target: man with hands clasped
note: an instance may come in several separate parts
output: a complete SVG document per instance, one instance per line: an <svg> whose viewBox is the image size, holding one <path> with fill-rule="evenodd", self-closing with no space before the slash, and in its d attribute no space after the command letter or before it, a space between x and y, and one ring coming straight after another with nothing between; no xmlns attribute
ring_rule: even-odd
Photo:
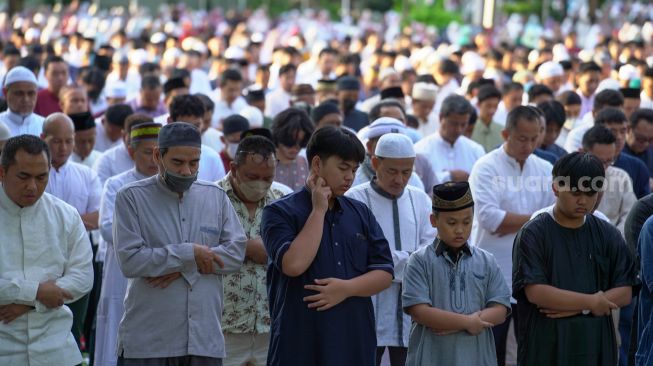
<svg viewBox="0 0 653 366"><path fill-rule="evenodd" d="M374 311L370 297L389 287L393 276L393 263L388 243L372 213L363 203L343 196L351 186L357 168L364 158L366 151L355 135L347 130L329 126L315 131L308 144L307 157L310 163L310 174L305 188L264 208L261 229L262 238L268 254L268 289L271 319L271 337L267 365L316 365L375 366L376 341Z"/></svg>

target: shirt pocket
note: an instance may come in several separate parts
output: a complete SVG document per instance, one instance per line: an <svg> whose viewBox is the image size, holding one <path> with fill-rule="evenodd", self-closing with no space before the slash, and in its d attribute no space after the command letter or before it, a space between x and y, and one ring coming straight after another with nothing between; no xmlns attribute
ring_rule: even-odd
<svg viewBox="0 0 653 366"><path fill-rule="evenodd" d="M214 247L219 246L220 242L221 230L217 226L213 226L210 224L200 224L200 238L201 244L210 247Z"/></svg>
<svg viewBox="0 0 653 366"><path fill-rule="evenodd" d="M467 272L465 290L463 294L466 298L467 302L467 311L471 313L484 309L486 306L486 295L488 291L488 285L489 275L480 269L469 269Z"/></svg>
<svg viewBox="0 0 653 366"><path fill-rule="evenodd" d="M366 236L360 233L356 233L348 238L346 245L347 246L345 254L350 265L353 269L354 273L354 277L366 273L368 265L368 248L369 244Z"/></svg>

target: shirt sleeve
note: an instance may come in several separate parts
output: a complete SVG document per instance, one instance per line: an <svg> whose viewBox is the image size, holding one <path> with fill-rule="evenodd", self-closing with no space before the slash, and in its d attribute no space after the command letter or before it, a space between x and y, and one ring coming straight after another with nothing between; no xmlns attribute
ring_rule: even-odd
<svg viewBox="0 0 653 366"><path fill-rule="evenodd" d="M14 278L8 279L4 278L0 278L0 305L4 305L14 303L21 303L27 305L33 305L36 300L36 295L38 290L39 282L20 278Z"/></svg>
<svg viewBox="0 0 653 366"><path fill-rule="evenodd" d="M103 188L97 173L91 170L90 175L89 194L90 192L86 213L91 213L99 211L101 204L102 188Z"/></svg>
<svg viewBox="0 0 653 366"><path fill-rule="evenodd" d="M283 257L290 247L290 245L298 233L293 229L290 218L279 206L273 204L265 207L262 214L261 229L261 236L269 258L271 262L279 272L283 272L282 265L283 261Z"/></svg>
<svg viewBox="0 0 653 366"><path fill-rule="evenodd" d="M105 154L100 155L93 165L93 169L97 174L97 175L100 180L101 184L104 184L105 181L110 178L109 170L107 165L109 164L109 159L107 159Z"/></svg>
<svg viewBox="0 0 653 366"><path fill-rule="evenodd" d="M505 178L498 175L490 170L487 166L490 161L475 164L470 175L469 184L474 198L475 212L476 210L475 218L482 228L492 233L496 231L503 221L507 213L506 211L500 208L500 198L501 178Z"/></svg>
<svg viewBox="0 0 653 366"><path fill-rule="evenodd" d="M493 303L497 303L506 306L510 312L511 307L510 300L511 292L508 286L496 260L493 255L490 254L490 259L487 265L487 272L489 276L488 283L485 306L488 307Z"/></svg>
<svg viewBox="0 0 653 366"><path fill-rule="evenodd" d="M368 271L377 270L382 270L388 272L394 277L394 266L391 251L387 240L384 235L382 230L371 211L365 206L368 213L368 218L367 222L369 230L368 235L369 246L367 263Z"/></svg>
<svg viewBox="0 0 653 366"><path fill-rule="evenodd" d="M435 289L429 289L430 282L428 278L428 271L424 262L424 259L419 255L412 255L409 259L405 269L404 278L402 288L402 304L404 312L410 307L415 305L422 304L433 306L429 293L434 293Z"/></svg>
<svg viewBox="0 0 653 366"><path fill-rule="evenodd" d="M415 172L420 178L424 186L424 190L426 194L431 195L432 191L432 187L435 185L437 180L435 176L429 161L425 154L417 153L415 161Z"/></svg>
<svg viewBox="0 0 653 366"><path fill-rule="evenodd" d="M545 245L543 239L539 238L533 227L537 222L532 222L531 224L521 229L516 236L513 247L513 297L518 298L527 285L540 284L549 284L549 279L546 273L546 261L544 249Z"/></svg>
<svg viewBox="0 0 653 366"><path fill-rule="evenodd" d="M194 256L194 249L192 243L169 244L163 247L153 248L148 246L140 234L138 215L133 198L129 190L121 190L116 197L113 227L114 246L118 263L125 277L129 278L144 277L157 277L175 272L196 272L197 268Z"/></svg>
<svg viewBox="0 0 653 366"><path fill-rule="evenodd" d="M649 219L643 226L639 238L639 244L638 244L641 261L641 275L642 285L648 288L649 292L653 292L653 219Z"/></svg>
<svg viewBox="0 0 653 366"><path fill-rule="evenodd" d="M104 187L100 205L99 216L99 228L101 236L108 245L112 245L113 241L112 225L113 223L114 210L117 187L116 181L110 180L106 182Z"/></svg>
<svg viewBox="0 0 653 366"><path fill-rule="evenodd" d="M80 217L76 215L70 232L68 236L67 251L67 257L64 267L63 276L55 281L58 287L68 291L74 298L66 301L66 303L71 303L77 300L89 292L93 286L94 278L94 273L92 263L93 254L91 245L88 234Z"/></svg>
<svg viewBox="0 0 653 366"><path fill-rule="evenodd" d="M224 264L224 268L216 266L216 274L226 274L235 272L239 270L243 263L245 255L246 243L247 239L239 219L230 201L225 194L222 194L221 201L222 213L221 215L222 219L220 237L220 245L210 249L220 257Z"/></svg>

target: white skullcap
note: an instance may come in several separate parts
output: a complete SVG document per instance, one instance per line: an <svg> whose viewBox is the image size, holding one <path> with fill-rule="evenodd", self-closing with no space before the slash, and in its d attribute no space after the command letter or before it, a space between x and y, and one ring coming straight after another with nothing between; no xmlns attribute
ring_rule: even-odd
<svg viewBox="0 0 653 366"><path fill-rule="evenodd" d="M240 115L248 120L250 128L259 128L263 126L264 117L262 113L259 108L252 106L247 106L240 111Z"/></svg>
<svg viewBox="0 0 653 366"><path fill-rule="evenodd" d="M553 54L553 60L556 62L564 61L568 61L570 60L570 56L567 49L566 48L563 44L557 43L559 44L554 45L552 50Z"/></svg>
<svg viewBox="0 0 653 366"><path fill-rule="evenodd" d="M376 120L371 124L368 127L361 136L362 139L371 139L379 137L388 133L397 133L406 134L406 126L400 121L394 118L388 117L381 117Z"/></svg>
<svg viewBox="0 0 653 366"><path fill-rule="evenodd" d="M416 155L414 149L412 140L406 135L398 133L387 133L382 136L377 143L375 151L375 155L378 157L387 158L394 158L398 159L403 158L415 158Z"/></svg>
<svg viewBox="0 0 653 366"><path fill-rule="evenodd" d="M5 88L14 83L19 82L28 82L38 86L37 80L33 72L23 66L16 66L10 70L6 75L4 83Z"/></svg>
<svg viewBox="0 0 653 366"><path fill-rule="evenodd" d="M106 87L105 90L106 97L111 98L126 98L127 96L127 87L125 83L121 81L110 82Z"/></svg>
<svg viewBox="0 0 653 366"><path fill-rule="evenodd" d="M245 58L245 54L244 50L238 47L232 47L234 46L227 48L224 53L224 58L228 60L233 59L239 60Z"/></svg>
<svg viewBox="0 0 653 366"><path fill-rule="evenodd" d="M167 38L167 37L164 33L160 32L155 32L150 38L150 43L154 44L158 44L166 42Z"/></svg>
<svg viewBox="0 0 653 366"><path fill-rule="evenodd" d="M399 75L399 73L394 69L390 67L389 67L382 69L379 73L378 80L383 80L392 75Z"/></svg>
<svg viewBox="0 0 653 366"><path fill-rule="evenodd" d="M147 51L141 48L137 48L139 49L134 49L129 52L129 60L132 65L136 65L139 66L147 62L148 56Z"/></svg>
<svg viewBox="0 0 653 366"><path fill-rule="evenodd" d="M609 89L619 91L620 91L621 84L616 80L609 78L610 79L605 79L600 82L597 88L595 93L598 93L604 90L608 90Z"/></svg>
<svg viewBox="0 0 653 366"><path fill-rule="evenodd" d="M559 77L564 75L564 69L559 63L551 61L547 61L542 64L538 69L537 74L540 79L546 79L554 77Z"/></svg>
<svg viewBox="0 0 653 366"><path fill-rule="evenodd" d="M413 67L408 57L407 57L403 55L399 55L395 60L394 67L397 72L402 72L404 71L413 69Z"/></svg>
<svg viewBox="0 0 653 366"><path fill-rule="evenodd" d="M8 140L11 136L11 132L7 126L4 123L0 122L0 141L4 141Z"/></svg>
<svg viewBox="0 0 653 366"><path fill-rule="evenodd" d="M630 64L626 64L622 66L621 66L619 70L618 75L619 79L623 81L635 79L639 78L638 73L638 71L636 67Z"/></svg>
<svg viewBox="0 0 653 366"><path fill-rule="evenodd" d="M462 64L461 72L464 76L478 71L483 71L485 68L485 61L477 52L469 51L464 54L463 55L461 60Z"/></svg>
<svg viewBox="0 0 653 366"><path fill-rule="evenodd" d="M416 100L435 101L437 96L438 88L436 85L429 83L419 82L414 84L412 91L412 99Z"/></svg>

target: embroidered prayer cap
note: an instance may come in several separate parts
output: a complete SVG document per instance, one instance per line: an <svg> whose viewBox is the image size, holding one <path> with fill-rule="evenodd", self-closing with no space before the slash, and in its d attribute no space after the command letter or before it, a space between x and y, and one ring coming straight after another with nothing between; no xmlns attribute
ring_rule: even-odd
<svg viewBox="0 0 653 366"><path fill-rule="evenodd" d="M14 83L21 82L28 82L38 86L37 81L34 73L25 67L23 66L15 66L7 73L5 78L4 85L5 88Z"/></svg>
<svg viewBox="0 0 653 366"><path fill-rule="evenodd" d="M198 128L191 124L183 122L174 122L166 125L159 130L158 143L159 148L167 148L179 146L185 146L201 148L201 134Z"/></svg>
<svg viewBox="0 0 653 366"><path fill-rule="evenodd" d="M474 204L470 187L468 182L449 182L437 185L433 187L433 198L432 205L433 211L444 212L458 211L473 206Z"/></svg>
<svg viewBox="0 0 653 366"><path fill-rule="evenodd" d="M406 135L398 133L387 133L382 136L377 143L375 150L375 154L377 157L388 158L394 158L398 159L405 158L415 158L416 155L413 146L412 140Z"/></svg>
<svg viewBox="0 0 653 366"><path fill-rule="evenodd" d="M345 76L338 79L337 86L337 91L352 90L359 90L360 88L360 84L359 80L353 77L349 76Z"/></svg>
<svg viewBox="0 0 653 366"><path fill-rule="evenodd" d="M83 131L91 129L96 127L95 121L92 114L89 112L80 112L82 113L69 114L68 116L73 122L75 131Z"/></svg>
<svg viewBox="0 0 653 366"><path fill-rule="evenodd" d="M376 138L388 133L397 133L406 134L406 126L402 122L397 119L389 117L381 117L374 121L361 135L361 139L371 139Z"/></svg>
<svg viewBox="0 0 653 366"><path fill-rule="evenodd" d="M402 99L404 98L404 94L402 88L397 86L398 87L390 87L386 88L381 91L380 96L381 100L387 99L389 98Z"/></svg>
<svg viewBox="0 0 653 366"><path fill-rule="evenodd" d="M132 143L136 143L147 140L157 140L159 135L162 125L158 123L150 122L144 122L131 127L130 137Z"/></svg>
<svg viewBox="0 0 653 366"><path fill-rule="evenodd" d="M319 79L317 83L316 88L316 92L335 92L336 90L336 80L326 79Z"/></svg>
<svg viewBox="0 0 653 366"><path fill-rule="evenodd" d="M435 101L437 96L438 88L436 85L424 82L419 82L414 84L412 91L412 99L416 100L431 101Z"/></svg>

